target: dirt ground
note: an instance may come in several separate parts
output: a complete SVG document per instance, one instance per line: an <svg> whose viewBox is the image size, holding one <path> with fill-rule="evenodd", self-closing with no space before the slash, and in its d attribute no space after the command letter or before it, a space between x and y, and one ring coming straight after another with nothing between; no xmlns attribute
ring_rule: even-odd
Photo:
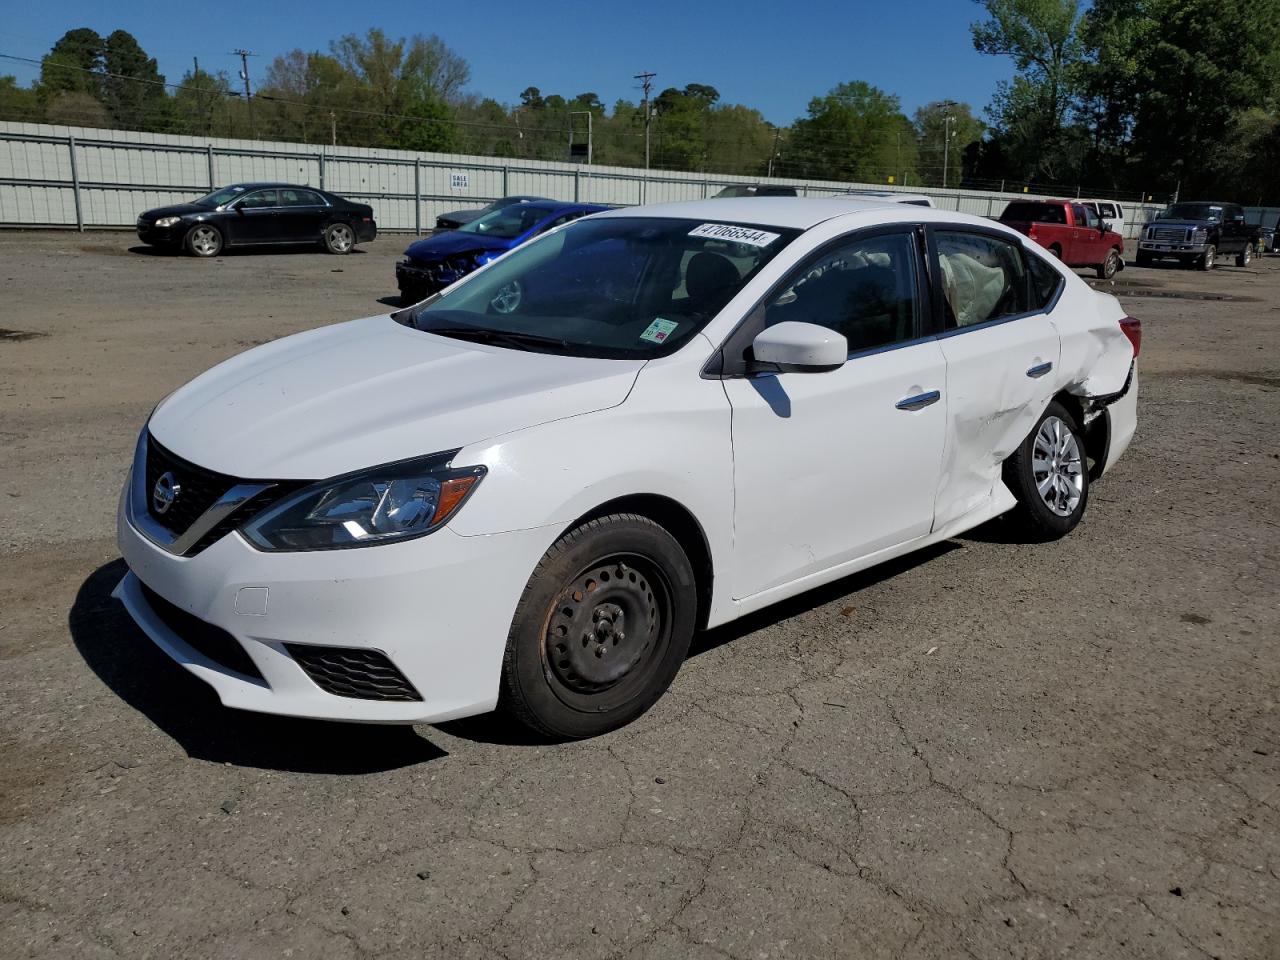
<svg viewBox="0 0 1280 960"><path fill-rule="evenodd" d="M310 251L231 255L209 262L137 251L128 234L0 234L0 957L813 958L1277 958L1280 939L1280 258L1209 273L1129 267L1113 287L1144 324L1139 433L1125 460L1094 491L1084 523L1062 543L1032 546L1008 542L1000 523L703 636L670 693L637 724L589 743L539 746L488 717L431 728L355 727L267 718L228 710L136 630L109 593L123 571L113 541L114 506L137 432L154 403L199 371L251 345L317 325L385 311L404 238L385 238L344 259Z"/></svg>

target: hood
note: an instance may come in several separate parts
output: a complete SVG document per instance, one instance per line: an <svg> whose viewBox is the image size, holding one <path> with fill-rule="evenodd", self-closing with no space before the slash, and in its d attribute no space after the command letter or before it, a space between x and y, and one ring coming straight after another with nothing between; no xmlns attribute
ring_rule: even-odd
<svg viewBox="0 0 1280 960"><path fill-rule="evenodd" d="M423 262L432 262L465 253L492 250L506 251L511 248L514 240L484 236L479 234L451 231L416 241L407 248L405 252L408 257Z"/></svg>
<svg viewBox="0 0 1280 960"><path fill-rule="evenodd" d="M476 209L459 210L443 214L437 219L442 219L454 222L460 224L465 224L471 222L485 212L485 208L474 208Z"/></svg>
<svg viewBox="0 0 1280 960"><path fill-rule="evenodd" d="M168 216L183 216L187 215L213 212L213 208L203 207L190 203L183 203L147 210L140 215L140 219L151 221Z"/></svg>
<svg viewBox="0 0 1280 960"><path fill-rule="evenodd" d="M149 427L159 442L177 455L205 468L245 479L320 479L385 463L459 447L502 434L618 405L626 398L644 361L567 357L468 343L413 330L384 315L309 331L250 350L211 369L169 396L153 413Z"/></svg>

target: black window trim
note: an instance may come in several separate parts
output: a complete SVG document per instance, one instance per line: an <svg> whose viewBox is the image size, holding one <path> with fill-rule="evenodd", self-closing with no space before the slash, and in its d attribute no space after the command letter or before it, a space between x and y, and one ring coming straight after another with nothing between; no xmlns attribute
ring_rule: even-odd
<svg viewBox="0 0 1280 960"><path fill-rule="evenodd" d="M1051 313L1059 301L1065 289L1066 279L1059 273L1057 285L1053 294L1043 307L966 326L946 327L940 263L936 239L936 232L976 234L1000 240L1015 246L1019 251L1023 261L1027 298L1030 303L1034 289L1031 277L1029 257L1038 255L1027 250L1024 242L1001 231L970 224L928 223L926 233L930 263L939 265L933 272L933 299L935 310L935 325L938 329L937 338L943 339L973 331L981 330L1011 322ZM1057 269L1047 259L1042 257L1057 274Z"/></svg>
<svg viewBox="0 0 1280 960"><path fill-rule="evenodd" d="M914 319L917 334L914 338L850 352L845 362L919 344L934 339L937 335L933 295L933 272L925 252L925 235L923 224L908 221L858 228L824 242L790 268L756 301L739 322L724 338L703 368L701 377L705 379L737 379L752 376L760 371L750 371L747 353L755 337L764 327L764 312L769 302L792 282L795 276L835 249L854 241L892 234L911 234L915 267L917 310Z"/></svg>

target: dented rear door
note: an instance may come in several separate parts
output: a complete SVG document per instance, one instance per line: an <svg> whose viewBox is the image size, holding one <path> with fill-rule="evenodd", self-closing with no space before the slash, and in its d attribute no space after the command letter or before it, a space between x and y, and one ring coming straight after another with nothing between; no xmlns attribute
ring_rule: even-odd
<svg viewBox="0 0 1280 960"><path fill-rule="evenodd" d="M975 228L956 227L931 230L931 261L936 264L943 328L938 340L946 361L947 426L933 528L937 531L957 519L988 505L1000 476L1002 464L1032 428L1055 392L1055 370L1060 358L1060 334L1046 312L1030 308L1032 294L1020 245L1009 237Z"/></svg>

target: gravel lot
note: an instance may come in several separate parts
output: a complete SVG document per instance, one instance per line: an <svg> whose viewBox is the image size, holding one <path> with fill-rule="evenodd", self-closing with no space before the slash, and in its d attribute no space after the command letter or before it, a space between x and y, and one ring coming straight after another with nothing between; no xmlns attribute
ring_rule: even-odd
<svg viewBox="0 0 1280 960"><path fill-rule="evenodd" d="M123 572L113 542L114 506L138 428L158 399L204 368L251 345L317 325L385 311L403 238L383 239L344 259L310 251L230 255L210 263L134 250L127 234L0 234L0 673L0 957L546 957L1276 958L1280 947L1280 258L1208 273L1128 268L1115 287L1145 326L1139 436L1115 472L1095 488L1085 522L1067 541L1035 547L1008 543L999 522L923 554L847 580L696 640L696 651L661 704L630 728L588 743L533 745L491 718L423 728L347 727L233 713L147 641L108 594Z"/></svg>

